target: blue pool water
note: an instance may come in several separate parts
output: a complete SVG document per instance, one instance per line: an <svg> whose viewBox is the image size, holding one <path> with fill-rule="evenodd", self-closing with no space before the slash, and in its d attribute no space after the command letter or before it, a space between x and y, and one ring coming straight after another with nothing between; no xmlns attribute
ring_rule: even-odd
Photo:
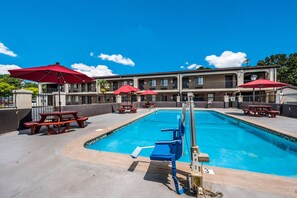
<svg viewBox="0 0 297 198"><path fill-rule="evenodd" d="M213 111L195 111L195 117L197 141L201 152L210 154L210 162L205 164L214 166L237 169L276 175L292 177L297 177L297 143L275 135L261 129L235 119ZM92 144L86 145L87 148L97 150L127 154L131 154L137 146L146 146L153 145L156 140L169 140L173 137L171 132L161 132L161 129L168 128L177 128L178 118L181 114L181 110L161 110L140 119L120 129L108 136ZM183 157L178 161L190 162L189 150L190 146L189 123L189 112L186 116L185 152ZM140 155L148 158L153 149L144 149Z"/></svg>

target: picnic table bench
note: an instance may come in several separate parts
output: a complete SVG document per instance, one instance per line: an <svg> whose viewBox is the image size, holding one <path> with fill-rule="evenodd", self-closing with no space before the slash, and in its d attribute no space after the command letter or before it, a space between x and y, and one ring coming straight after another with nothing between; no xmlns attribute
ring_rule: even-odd
<svg viewBox="0 0 297 198"><path fill-rule="evenodd" d="M65 111L63 112L56 112L40 113L41 117L42 118L38 121L24 122L24 126L28 128L31 128L31 133L32 135L38 132L42 126L46 126L48 130L46 134L51 134L55 133L55 134L59 133L63 133L70 129L70 123L75 122L77 123L80 128L85 128L84 121L88 120L88 117L78 117L77 115L77 111ZM55 117L51 119L50 120L50 121L45 119L48 117ZM72 117L68 116L71 115ZM56 128L58 129L53 129Z"/></svg>
<svg viewBox="0 0 297 198"><path fill-rule="evenodd" d="M146 102L143 106L143 108L154 108L156 106L152 103L147 102L147 104Z"/></svg>
<svg viewBox="0 0 297 198"><path fill-rule="evenodd" d="M250 105L249 104L248 109L242 109L245 115L256 116L268 116L272 118L275 118L277 114L281 113L280 112L275 110L273 110L272 111L271 106L263 105Z"/></svg>
<svg viewBox="0 0 297 198"><path fill-rule="evenodd" d="M126 111L130 112L131 113L136 113L137 112L137 108L135 108L131 105L122 105L118 110L119 114L123 114L127 112Z"/></svg>

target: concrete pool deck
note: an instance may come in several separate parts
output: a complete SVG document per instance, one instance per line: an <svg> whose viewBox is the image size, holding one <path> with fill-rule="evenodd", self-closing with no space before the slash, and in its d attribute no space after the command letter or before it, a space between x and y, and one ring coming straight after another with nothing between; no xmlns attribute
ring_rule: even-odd
<svg viewBox="0 0 297 198"><path fill-rule="evenodd" d="M95 137L150 112L146 109L139 109L137 114L106 114L89 118L87 127L82 129L73 127L69 133L48 136L41 133L29 136L29 130L17 131L0 135L0 197L140 197L144 198L155 197L196 197L189 193L182 195L176 195L167 163L149 162L148 158L139 158L133 161L129 155L101 152L85 149L82 144ZM205 175L205 187L214 191L220 191L227 197L297 197L297 179L220 168L212 167L216 175ZM215 109L221 112L246 119L258 124L280 130L285 133L297 136L296 127L296 119L279 116L275 118L256 118L243 115L242 110L232 109ZM178 175L182 185L187 185L186 176L189 171L189 165L184 163L177 163Z"/></svg>

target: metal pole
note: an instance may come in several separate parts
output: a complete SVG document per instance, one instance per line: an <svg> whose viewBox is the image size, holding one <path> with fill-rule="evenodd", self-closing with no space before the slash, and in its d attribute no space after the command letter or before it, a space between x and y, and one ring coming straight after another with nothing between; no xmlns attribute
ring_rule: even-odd
<svg viewBox="0 0 297 198"><path fill-rule="evenodd" d="M194 102L192 96L189 95L190 101L190 125L191 129L190 127L191 131L191 146L195 146L197 145L196 142L196 130L195 126L194 113Z"/></svg>
<svg viewBox="0 0 297 198"><path fill-rule="evenodd" d="M190 127L191 135L191 158L193 162L193 153L199 154L199 149L196 142L196 134L195 121L194 112L194 108L193 93L188 93L189 102L190 106L190 125L191 129Z"/></svg>
<svg viewBox="0 0 297 198"><path fill-rule="evenodd" d="M255 88L253 88L253 106L255 102Z"/></svg>
<svg viewBox="0 0 297 198"><path fill-rule="evenodd" d="M58 109L60 113L61 111L61 104L60 91L60 75L58 75L58 94L59 100L58 104L59 102L59 106Z"/></svg>

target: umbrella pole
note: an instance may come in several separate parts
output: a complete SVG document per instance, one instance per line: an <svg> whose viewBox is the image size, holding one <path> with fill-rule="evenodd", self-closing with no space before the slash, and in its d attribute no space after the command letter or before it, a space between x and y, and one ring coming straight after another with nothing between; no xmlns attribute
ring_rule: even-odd
<svg viewBox="0 0 297 198"><path fill-rule="evenodd" d="M59 99L58 106L59 104L58 108L58 111L61 112L61 104L60 91L60 75L58 75L58 101Z"/></svg>
<svg viewBox="0 0 297 198"><path fill-rule="evenodd" d="M253 88L253 106L255 103L255 88Z"/></svg>

